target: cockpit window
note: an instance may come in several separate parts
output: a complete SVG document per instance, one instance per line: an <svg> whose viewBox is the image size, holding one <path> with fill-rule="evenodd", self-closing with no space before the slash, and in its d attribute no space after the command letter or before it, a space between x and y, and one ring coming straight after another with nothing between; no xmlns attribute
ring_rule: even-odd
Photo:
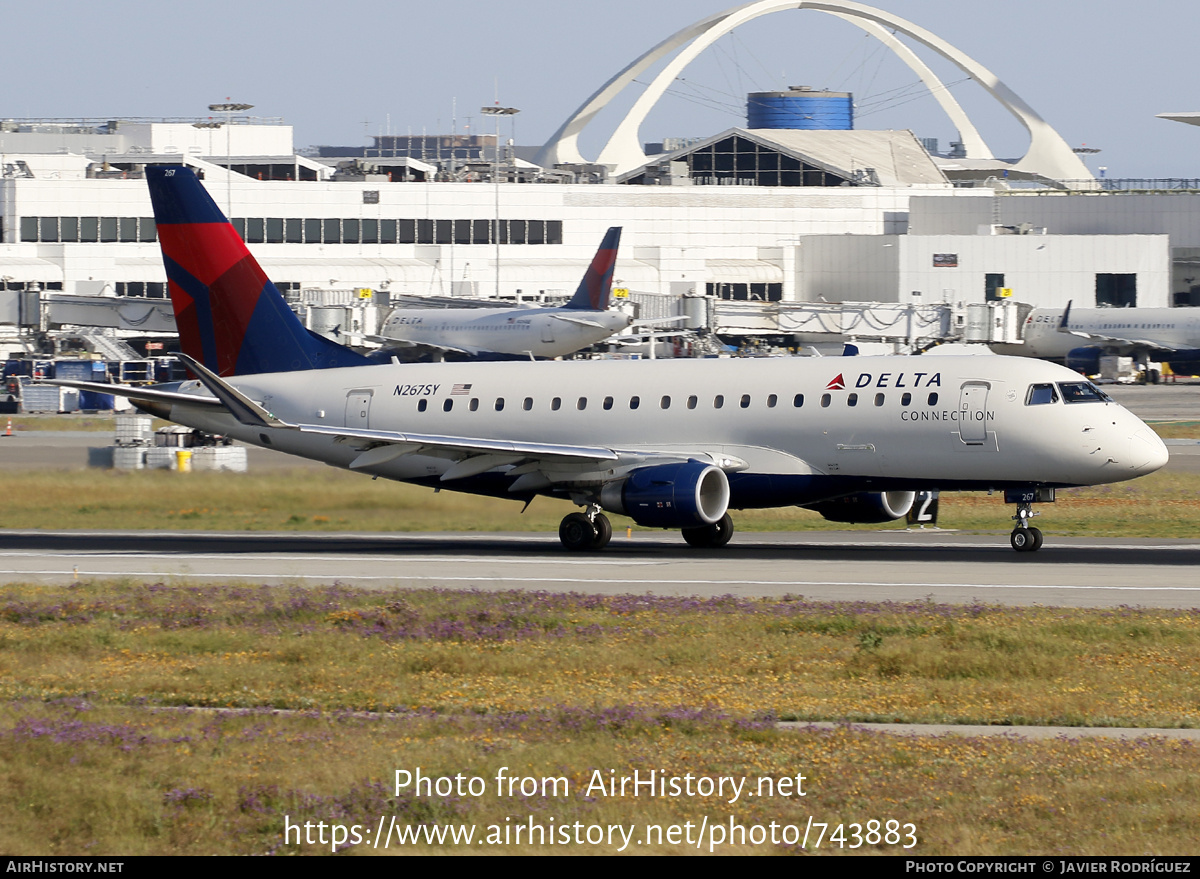
<svg viewBox="0 0 1200 879"><path fill-rule="evenodd" d="M1054 385L1049 383L1045 384L1035 384L1030 386L1027 394L1026 405L1040 405L1054 403L1058 402L1059 397Z"/></svg>
<svg viewBox="0 0 1200 879"><path fill-rule="evenodd" d="M1091 382L1080 381L1058 383L1064 401L1069 404L1074 403L1111 402L1111 398Z"/></svg>

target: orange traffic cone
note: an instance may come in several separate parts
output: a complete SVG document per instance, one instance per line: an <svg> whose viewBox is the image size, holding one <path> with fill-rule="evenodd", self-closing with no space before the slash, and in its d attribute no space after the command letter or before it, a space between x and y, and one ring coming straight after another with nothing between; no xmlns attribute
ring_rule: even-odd
<svg viewBox="0 0 1200 879"><path fill-rule="evenodd" d="M2 436L13 436L12 425L11 417L7 421L7 427L5 432Z"/></svg>

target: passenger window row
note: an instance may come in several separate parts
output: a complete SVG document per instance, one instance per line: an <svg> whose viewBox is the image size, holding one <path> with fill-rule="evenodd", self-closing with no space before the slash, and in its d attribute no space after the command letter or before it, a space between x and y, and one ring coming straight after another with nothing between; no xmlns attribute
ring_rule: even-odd
<svg viewBox="0 0 1200 879"><path fill-rule="evenodd" d="M739 408L750 409L753 402L752 394L742 394L736 401ZM700 405L700 399L696 394L686 397L685 405L688 410L696 410ZM578 397L573 404L576 411L586 411L589 404L588 397ZM600 403L605 411L613 410L616 402L613 396L605 396ZM658 399L659 409L668 410L672 405L672 396L664 395ZM765 399L766 407L770 409L778 408L779 396L771 393ZM639 410L642 402L640 396L634 395L629 398L628 406L629 410ZM722 409L725 405L725 396L718 394L713 397L712 409ZM846 406L853 408L858 406L859 394L851 392L846 398ZM561 410L564 402L561 397L553 397L550 402L550 411ZM805 400L804 394L795 394L792 400L793 408L803 408ZM938 405L939 396L938 392L930 392L925 400L928 406ZM522 402L522 409L529 412L534 409L534 397L525 397ZM454 410L454 398L445 398L442 403L442 411L447 412ZM886 403L886 394L876 393L873 399L874 406L881 407ZM429 398L419 398L416 409L420 412L428 411ZM905 392L900 399L900 404L905 407L912 405L913 394ZM828 409L832 404L832 395L828 393L821 396L820 406ZM479 410L480 402L479 398L471 398L467 406L470 412ZM493 405L496 412L503 411L505 407L505 398L496 398Z"/></svg>

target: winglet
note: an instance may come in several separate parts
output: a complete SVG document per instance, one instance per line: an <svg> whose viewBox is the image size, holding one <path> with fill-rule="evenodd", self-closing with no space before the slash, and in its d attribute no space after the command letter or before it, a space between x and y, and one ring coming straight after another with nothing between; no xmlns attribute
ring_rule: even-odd
<svg viewBox="0 0 1200 879"><path fill-rule="evenodd" d="M222 379L194 358L181 352L178 356L200 381L229 411L239 423L250 426L264 428L292 428L296 426L281 420Z"/></svg>
<svg viewBox="0 0 1200 879"><path fill-rule="evenodd" d="M1059 332L1072 332L1069 328L1069 319L1070 311L1072 306L1073 300L1069 300L1061 318L1058 329Z"/></svg>
<svg viewBox="0 0 1200 879"><path fill-rule="evenodd" d="M610 227L572 299L566 304L565 308L598 311L606 310L609 306L615 263L622 231L622 227Z"/></svg>
<svg viewBox="0 0 1200 879"><path fill-rule="evenodd" d="M368 364L366 357L307 330L290 308L191 169L181 165L148 165L145 170L182 350L217 374L226 376Z"/></svg>

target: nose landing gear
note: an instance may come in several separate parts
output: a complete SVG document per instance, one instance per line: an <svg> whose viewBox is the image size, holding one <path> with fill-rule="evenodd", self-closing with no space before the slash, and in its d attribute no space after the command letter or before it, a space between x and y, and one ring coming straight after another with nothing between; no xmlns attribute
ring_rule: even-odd
<svg viewBox="0 0 1200 879"><path fill-rule="evenodd" d="M1022 505L1017 515L1013 517L1018 523L1010 535L1010 543L1015 551L1022 552L1034 552L1041 548L1044 539L1041 530L1028 524L1028 519L1038 514L1028 509L1029 505Z"/></svg>
<svg viewBox="0 0 1200 879"><path fill-rule="evenodd" d="M1035 552L1042 547L1044 539L1041 530L1030 524L1031 519L1040 514L1032 509L1033 502L1055 502L1054 489L1042 489L1005 491L1005 502L1017 504L1017 513L1011 518L1017 523L1010 535L1010 544L1017 552Z"/></svg>

